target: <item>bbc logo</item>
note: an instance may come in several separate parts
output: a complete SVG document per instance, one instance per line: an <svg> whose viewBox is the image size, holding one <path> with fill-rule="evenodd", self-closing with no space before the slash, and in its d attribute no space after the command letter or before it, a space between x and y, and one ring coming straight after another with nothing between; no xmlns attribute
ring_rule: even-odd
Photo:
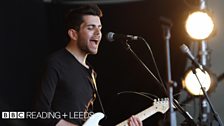
<svg viewBox="0 0 224 126"><path fill-rule="evenodd" d="M25 117L25 113L23 112L2 112L2 119L24 119Z"/></svg>

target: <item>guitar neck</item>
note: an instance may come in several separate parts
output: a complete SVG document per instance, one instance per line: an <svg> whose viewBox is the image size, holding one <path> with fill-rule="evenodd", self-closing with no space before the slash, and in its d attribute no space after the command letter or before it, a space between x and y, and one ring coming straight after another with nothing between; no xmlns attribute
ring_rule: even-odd
<svg viewBox="0 0 224 126"><path fill-rule="evenodd" d="M149 117L157 112L156 108L153 107L155 106L152 106L143 111L135 115L135 117L137 117L142 121ZM128 119L116 125L117 126L128 126Z"/></svg>

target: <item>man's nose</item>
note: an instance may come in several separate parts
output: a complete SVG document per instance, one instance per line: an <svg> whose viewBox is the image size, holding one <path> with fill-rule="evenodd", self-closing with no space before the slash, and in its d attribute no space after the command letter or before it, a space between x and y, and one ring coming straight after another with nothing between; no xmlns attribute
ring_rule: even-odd
<svg viewBox="0 0 224 126"><path fill-rule="evenodd" d="M98 35L102 34L101 33L101 29L100 28L96 28L95 33L93 34Z"/></svg>

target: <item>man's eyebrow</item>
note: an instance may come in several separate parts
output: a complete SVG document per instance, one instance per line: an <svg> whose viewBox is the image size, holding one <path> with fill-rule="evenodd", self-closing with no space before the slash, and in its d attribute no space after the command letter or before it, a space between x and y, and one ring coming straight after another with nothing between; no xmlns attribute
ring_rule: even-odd
<svg viewBox="0 0 224 126"><path fill-rule="evenodd" d="M93 24L89 24L86 26L94 26L95 27L97 25ZM98 25L98 27L102 27L102 25Z"/></svg>

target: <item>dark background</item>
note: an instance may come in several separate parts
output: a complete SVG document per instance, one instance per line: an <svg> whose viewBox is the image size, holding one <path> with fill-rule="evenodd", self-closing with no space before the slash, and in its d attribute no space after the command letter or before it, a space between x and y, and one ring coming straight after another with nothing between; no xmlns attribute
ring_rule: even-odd
<svg viewBox="0 0 224 126"><path fill-rule="evenodd" d="M65 46L67 41L65 31L63 25L64 15L68 9L77 6L57 3L51 4L44 3L40 0L15 0L13 1L1 1L0 8L0 12L1 16L0 21L1 65L0 111L30 111L35 100L38 85L42 75L45 62L48 55L57 50ZM184 22L189 12L193 8L189 8L184 1L176 0L156 0L154 1L146 1L125 3L103 4L99 5L105 14L102 19L103 29L103 35L111 31L117 33L138 35L144 37L151 47L153 52L163 79L165 81L166 70L165 49L165 43L159 17L162 16L169 18L173 23L171 34L171 52L172 76L173 80L178 81L178 86L174 89L177 94L181 88L180 80L184 70L185 62L185 58L178 48L183 43L187 44L188 38L184 30ZM89 57L89 61L98 73L98 89L108 118L105 120L104 125L114 125L134 114L151 106L153 101L139 95L133 94L125 94L117 95L117 93L124 91L129 91L146 92L161 97L165 96L161 87L142 67L123 47L121 43L117 42L112 43L108 42L103 38L97 55ZM153 73L157 76L150 54L146 47L142 41L137 41L130 44L132 48L139 56ZM169 116L158 113L149 118L144 121L144 125L159 125L159 121L167 118ZM0 124L2 126L22 126L33 125L24 120L6 120ZM101 111L98 102L95 109Z"/></svg>

